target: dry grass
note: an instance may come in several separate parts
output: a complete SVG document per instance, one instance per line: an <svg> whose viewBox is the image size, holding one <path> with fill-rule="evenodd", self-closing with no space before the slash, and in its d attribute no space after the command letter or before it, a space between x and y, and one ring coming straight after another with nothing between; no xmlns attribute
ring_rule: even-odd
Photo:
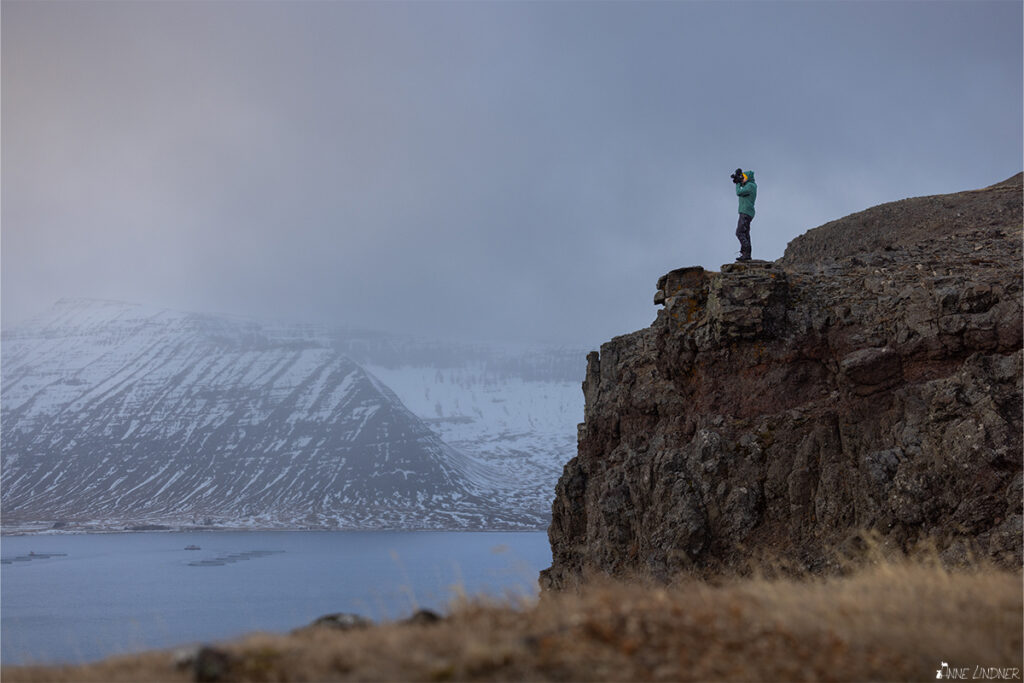
<svg viewBox="0 0 1024 683"><path fill-rule="evenodd" d="M537 603L516 606L467 601L454 606L452 616L435 625L388 624L361 631L309 630L297 635L256 635L221 646L234 657L226 681L315 681L360 680L409 681L506 680L636 681L933 680L942 661L954 667L1015 667L1020 681L1022 662L1022 575L990 568L947 570L931 562L879 561L842 577L792 579L751 578L722 581L716 585L687 579L671 587L634 582L594 581L578 593L547 595ZM6 668L3 681L193 681L193 671L175 669L170 653L149 653L78 667Z"/></svg>

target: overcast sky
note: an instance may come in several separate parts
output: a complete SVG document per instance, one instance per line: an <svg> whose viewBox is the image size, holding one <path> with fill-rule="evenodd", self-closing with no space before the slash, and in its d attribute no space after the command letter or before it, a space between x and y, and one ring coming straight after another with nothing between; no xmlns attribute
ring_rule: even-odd
<svg viewBox="0 0 1024 683"><path fill-rule="evenodd" d="M86 296L284 321L342 324L442 337L544 341L591 347L651 323L655 280L671 268L697 264L715 270L736 257L736 198L729 176L736 167L755 169L759 190L752 237L755 258L778 259L789 240L818 225L887 200L989 186L1022 168L1022 2L1000 2L30 2L2 1L2 319L5 328L48 308L62 296Z"/></svg>

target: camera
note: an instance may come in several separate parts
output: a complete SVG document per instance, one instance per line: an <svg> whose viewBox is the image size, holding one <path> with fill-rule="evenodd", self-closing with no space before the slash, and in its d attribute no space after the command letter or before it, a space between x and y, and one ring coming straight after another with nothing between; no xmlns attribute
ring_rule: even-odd
<svg viewBox="0 0 1024 683"><path fill-rule="evenodd" d="M742 183L743 181L743 172L741 168L737 168L731 177L732 181L737 184Z"/></svg>

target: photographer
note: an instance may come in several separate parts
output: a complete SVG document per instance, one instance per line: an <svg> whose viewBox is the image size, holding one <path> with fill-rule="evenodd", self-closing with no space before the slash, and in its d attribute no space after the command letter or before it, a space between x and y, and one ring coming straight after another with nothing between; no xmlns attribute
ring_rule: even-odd
<svg viewBox="0 0 1024 683"><path fill-rule="evenodd" d="M740 255L736 260L741 262L751 260L750 225L755 213L754 206L758 187L754 181L754 172L750 170L744 171L738 167L731 178L736 187L736 193L739 198L738 202L739 218L737 226L736 235L740 243Z"/></svg>

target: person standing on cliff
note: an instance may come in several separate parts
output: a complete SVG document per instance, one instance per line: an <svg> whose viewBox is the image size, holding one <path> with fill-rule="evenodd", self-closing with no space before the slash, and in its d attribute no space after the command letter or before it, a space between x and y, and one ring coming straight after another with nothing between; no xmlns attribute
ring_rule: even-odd
<svg viewBox="0 0 1024 683"><path fill-rule="evenodd" d="M739 262L751 260L750 225L755 213L754 206L758 187L754 181L754 173L751 169L744 172L739 167L731 177L735 184L738 201L739 220L737 226L736 235L740 243L740 256L735 260Z"/></svg>

